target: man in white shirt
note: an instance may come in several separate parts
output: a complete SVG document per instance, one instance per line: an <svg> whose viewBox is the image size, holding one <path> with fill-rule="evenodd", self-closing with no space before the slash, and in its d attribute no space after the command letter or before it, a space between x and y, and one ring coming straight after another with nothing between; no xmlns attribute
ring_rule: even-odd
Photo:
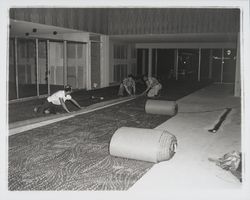
<svg viewBox="0 0 250 200"><path fill-rule="evenodd" d="M67 107L65 103L65 101L69 100L70 101L77 107L81 110L81 106L76 102L78 101L74 100L70 94L71 94L72 90L71 86L67 85L64 88L64 90L60 90L52 94L51 96L47 97L47 98L43 104L39 106L34 108L34 111L37 112L41 112L45 114L49 114L51 113L56 114L58 106L62 106L64 110L68 113L70 112Z"/></svg>

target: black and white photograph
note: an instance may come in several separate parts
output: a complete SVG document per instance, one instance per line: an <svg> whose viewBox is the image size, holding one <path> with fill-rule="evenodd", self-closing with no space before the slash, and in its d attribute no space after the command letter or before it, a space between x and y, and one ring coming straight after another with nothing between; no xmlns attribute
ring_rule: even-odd
<svg viewBox="0 0 250 200"><path fill-rule="evenodd" d="M1 128L1 192L4 199L144 199L250 199L249 170L249 115L247 101L249 101L249 34L249 0L201 1L127 1L98 1L94 2L80 1L13 1L1 1L1 41L3 45L1 49Z"/></svg>

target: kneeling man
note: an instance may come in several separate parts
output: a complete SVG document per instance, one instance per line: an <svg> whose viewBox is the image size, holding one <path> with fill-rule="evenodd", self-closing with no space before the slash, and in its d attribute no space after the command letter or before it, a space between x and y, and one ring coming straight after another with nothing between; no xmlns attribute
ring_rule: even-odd
<svg viewBox="0 0 250 200"><path fill-rule="evenodd" d="M143 76L143 79L146 84L147 88L146 89L142 94L142 95L147 94L148 97L155 97L159 96L159 93L162 88L162 86L156 78L152 77Z"/></svg>
<svg viewBox="0 0 250 200"><path fill-rule="evenodd" d="M130 75L132 74L128 75L128 77L124 79L120 85L119 89L118 96L122 96L124 95L124 91L130 96L135 95L136 90L135 83L135 82L132 75Z"/></svg>
<svg viewBox="0 0 250 200"><path fill-rule="evenodd" d="M57 110L61 107L68 113L70 112L67 107L65 103L65 101L69 100L70 101L77 107L81 110L81 106L76 102L78 101L74 100L70 94L71 94L72 90L71 86L67 85L64 88L64 90L60 90L56 92L47 98L43 104L39 106L34 108L34 111L37 112L41 112L45 114L50 114L50 113L54 114L58 113Z"/></svg>

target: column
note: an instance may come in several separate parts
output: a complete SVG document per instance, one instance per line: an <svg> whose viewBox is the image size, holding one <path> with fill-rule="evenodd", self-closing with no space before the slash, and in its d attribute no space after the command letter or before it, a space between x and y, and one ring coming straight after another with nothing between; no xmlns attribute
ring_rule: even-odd
<svg viewBox="0 0 250 200"><path fill-rule="evenodd" d="M148 76L151 77L152 75L152 48L149 48L148 55Z"/></svg>

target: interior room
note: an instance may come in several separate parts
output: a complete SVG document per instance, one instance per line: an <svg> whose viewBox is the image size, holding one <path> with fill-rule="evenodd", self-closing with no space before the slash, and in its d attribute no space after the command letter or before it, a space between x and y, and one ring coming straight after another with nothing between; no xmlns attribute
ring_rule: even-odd
<svg viewBox="0 0 250 200"><path fill-rule="evenodd" d="M143 191L166 192L166 187L170 190L180 190L212 189L216 190L241 189L244 180L242 137L241 118L242 114L241 43L242 32L241 23L241 10L237 8L45 8L9 8L8 73L8 168L8 190L15 191ZM51 103L48 99L58 91L66 91L66 86L71 88L70 98L75 99L80 106L75 106L68 101L59 104L61 110L55 113L37 112L43 102ZM119 96L120 88L127 92L126 83L131 76L136 89ZM151 90L157 94L149 95ZM157 85L159 90L152 90Z"/></svg>

